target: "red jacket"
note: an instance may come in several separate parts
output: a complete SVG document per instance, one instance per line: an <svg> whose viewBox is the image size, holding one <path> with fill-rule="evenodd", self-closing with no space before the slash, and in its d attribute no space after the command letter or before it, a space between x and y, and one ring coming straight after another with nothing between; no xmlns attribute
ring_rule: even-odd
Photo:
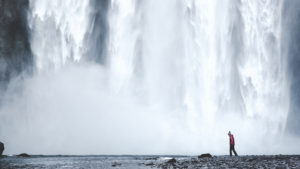
<svg viewBox="0 0 300 169"><path fill-rule="evenodd" d="M234 138L235 137L231 134L229 135L230 139L230 143L231 145L235 145Z"/></svg>

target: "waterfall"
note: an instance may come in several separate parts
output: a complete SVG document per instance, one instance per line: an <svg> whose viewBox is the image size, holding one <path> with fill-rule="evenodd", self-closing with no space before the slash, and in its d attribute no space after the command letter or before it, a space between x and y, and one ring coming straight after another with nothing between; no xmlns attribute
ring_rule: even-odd
<svg viewBox="0 0 300 169"><path fill-rule="evenodd" d="M222 2L212 1L187 0L185 1L166 1L162 2L144 1L140 3L130 1L126 2L112 1L110 31L112 52L110 65L113 70L113 75L123 82L123 90L129 91L141 88L143 95L138 95L139 99L144 100L152 107L156 107L181 119L180 123L187 123L189 129L196 132L205 134L209 131L213 131L230 126L235 129L252 126L256 122L258 127L251 127L253 133L260 128L260 137L269 134L276 136L284 131L289 106L288 81L286 74L286 59L280 53L281 41L281 15L282 1L226 1ZM222 118L233 119L225 122L235 124L218 125ZM245 123L236 122L240 118L247 119ZM138 81L139 85L130 86ZM112 82L120 85L120 82Z"/></svg>
<svg viewBox="0 0 300 169"><path fill-rule="evenodd" d="M9 135L8 140L18 145L16 138L22 140L25 131L29 131L26 143L39 143L36 149L30 150L23 147L24 151L51 153L90 154L118 154L122 153L133 154L191 154L205 151L224 155L227 151L227 131L232 130L238 141L239 148L244 154L255 153L261 154L282 152L282 143L277 138L284 134L289 108L289 80L287 76L287 58L281 53L282 39L282 0L226 0L221 2L217 0L117 0L103 1L102 5L108 3L107 7L94 7L96 1L60 0L45 1L41 0L31 0L28 21L31 35L30 42L34 59L35 73L26 79L20 96L1 110L7 112L16 112L19 117L7 133L16 129L18 123L24 127L16 136ZM12 113L6 113L2 115L8 121L13 120ZM11 152L16 152L17 148L11 148Z"/></svg>
<svg viewBox="0 0 300 169"><path fill-rule="evenodd" d="M35 59L35 65L38 70L48 70L53 68L57 69L69 61L79 61L83 57L84 39L85 35L89 30L90 23L89 16L90 12L89 1L85 1L67 0L62 2L58 0L50 1L36 1L32 0L30 3L29 26L32 32L31 42L31 46Z"/></svg>
<svg viewBox="0 0 300 169"><path fill-rule="evenodd" d="M287 58L281 55L281 17L282 1L259 1L257 4L250 1L242 1L242 5L241 9L244 22L245 35L244 38L244 50L239 69L241 76L241 82L243 87L242 91L242 95L245 103L245 107L247 116L254 117L256 116L263 119L267 125L265 128L274 131L283 131L289 107L289 95L287 73Z"/></svg>

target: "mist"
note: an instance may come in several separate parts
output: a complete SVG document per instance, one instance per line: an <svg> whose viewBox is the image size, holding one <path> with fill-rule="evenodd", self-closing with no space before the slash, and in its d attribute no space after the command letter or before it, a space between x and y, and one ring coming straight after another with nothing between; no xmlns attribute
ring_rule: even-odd
<svg viewBox="0 0 300 169"><path fill-rule="evenodd" d="M289 137L285 139L281 136L270 134L269 130L265 128L265 122L259 119L246 119L235 114L227 114L214 119L214 124L210 124L200 119L198 124L191 126L188 117L184 116L184 111L180 112L144 102L126 92L113 94L107 82L109 78L105 69L97 64L85 63L83 64L71 64L58 71L49 72L17 80L11 82L10 87L7 91L6 100L1 110L1 137L6 144L6 152L13 154L24 152L35 154L161 154L198 154L202 152L210 152L216 154L226 154L228 143L227 133L229 129L235 134L238 149L241 154L297 153L299 150L295 140ZM286 144L290 142L295 144Z"/></svg>
<svg viewBox="0 0 300 169"><path fill-rule="evenodd" d="M296 154L300 152L299 135L293 131L298 130L298 119L296 95L292 93L298 83L291 73L296 67L288 68L297 55L287 45L294 42L290 32L295 26L283 19L295 14L285 12L292 1L209 1L190 0L182 1L167 0L161 1L116 0L98 1L93 0L81 2L76 0L62 1L57 0L49 1L31 0L23 10L27 11L24 24L28 27L29 35L25 42L30 41L31 63L25 63L25 68L14 76L6 80L7 85L1 97L0 118L0 141L5 142L5 154L16 154L24 152L31 154L71 154L77 155L106 154L110 155L129 154L141 155L146 154L160 154L195 155L208 152L217 155L228 154L228 130L235 134L236 148L240 155L257 154ZM26 69L32 70L29 74Z"/></svg>

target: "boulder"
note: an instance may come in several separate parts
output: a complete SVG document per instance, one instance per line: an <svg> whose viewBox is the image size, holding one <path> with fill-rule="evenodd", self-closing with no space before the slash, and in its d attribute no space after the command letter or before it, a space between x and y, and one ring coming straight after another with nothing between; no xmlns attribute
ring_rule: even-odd
<svg viewBox="0 0 300 169"><path fill-rule="evenodd" d="M29 157L31 156L25 153L20 153L22 154L17 155L17 157Z"/></svg>
<svg viewBox="0 0 300 169"><path fill-rule="evenodd" d="M197 157L199 158L212 158L212 155L208 153L204 154L202 154Z"/></svg>
<svg viewBox="0 0 300 169"><path fill-rule="evenodd" d="M152 166L156 165L152 162L144 164L147 166Z"/></svg>
<svg viewBox="0 0 300 169"><path fill-rule="evenodd" d="M121 163L114 162L112 165L112 167L116 167L121 166Z"/></svg>
<svg viewBox="0 0 300 169"><path fill-rule="evenodd" d="M167 163L176 163L176 159L174 158L173 158L169 160L168 159Z"/></svg>
<svg viewBox="0 0 300 169"><path fill-rule="evenodd" d="M4 145L1 141L0 144L0 155L1 157L4 150Z"/></svg>

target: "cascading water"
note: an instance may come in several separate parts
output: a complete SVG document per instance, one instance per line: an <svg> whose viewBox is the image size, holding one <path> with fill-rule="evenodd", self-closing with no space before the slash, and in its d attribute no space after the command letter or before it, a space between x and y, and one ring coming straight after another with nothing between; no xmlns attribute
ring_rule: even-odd
<svg viewBox="0 0 300 169"><path fill-rule="evenodd" d="M280 50L281 42L281 22L282 0L273 1L267 0L258 1L242 0L211 1L201 0L143 0L111 0L107 14L108 36L92 36L92 28L98 27L93 17L92 1L68 0L64 1L54 0L50 1L36 0L31 2L28 20L31 33L31 47L35 60L36 71L34 75L25 80L23 90L13 102L2 108L2 116L5 121L13 121L9 130L2 131L2 138L7 133L18 131L15 135L7 134L6 141L10 143L8 150L13 153L22 150L35 153L92 154L192 154L202 152L211 152L217 154L227 154L228 139L226 134L230 129L236 134L237 142L241 154L281 152L280 142L272 140L283 134L289 107L289 82L286 76L287 62ZM99 64L88 58L94 58L86 55L98 55L87 50L98 51L90 48L89 42L96 42L102 37L99 48L107 47L106 60ZM20 140L24 143L38 145L34 148L20 146ZM272 147L262 146L267 143L274 143ZM266 135L270 140L264 140ZM14 118L17 113L18 119ZM17 129L21 125L22 129Z"/></svg>
<svg viewBox="0 0 300 169"><path fill-rule="evenodd" d="M275 133L284 129L286 119L289 106L289 95L286 71L287 70L286 65L287 61L286 58L281 55L280 47L281 43L281 15L282 1L261 1L256 4L250 1L242 1L243 5L241 9L244 22L245 35L244 38L244 50L239 69L241 76L241 81L243 86L242 93L243 99L245 103L245 107L247 116L253 117L257 116L262 119L266 125L265 129Z"/></svg>
<svg viewBox="0 0 300 169"><path fill-rule="evenodd" d="M35 59L36 68L39 70L50 70L54 68L58 68L65 64L69 60L80 60L83 54L83 42L85 34L88 32L89 22L89 7L88 1L81 1L68 0L66 1L30 1L30 5L29 26L32 32L31 42L31 46Z"/></svg>

